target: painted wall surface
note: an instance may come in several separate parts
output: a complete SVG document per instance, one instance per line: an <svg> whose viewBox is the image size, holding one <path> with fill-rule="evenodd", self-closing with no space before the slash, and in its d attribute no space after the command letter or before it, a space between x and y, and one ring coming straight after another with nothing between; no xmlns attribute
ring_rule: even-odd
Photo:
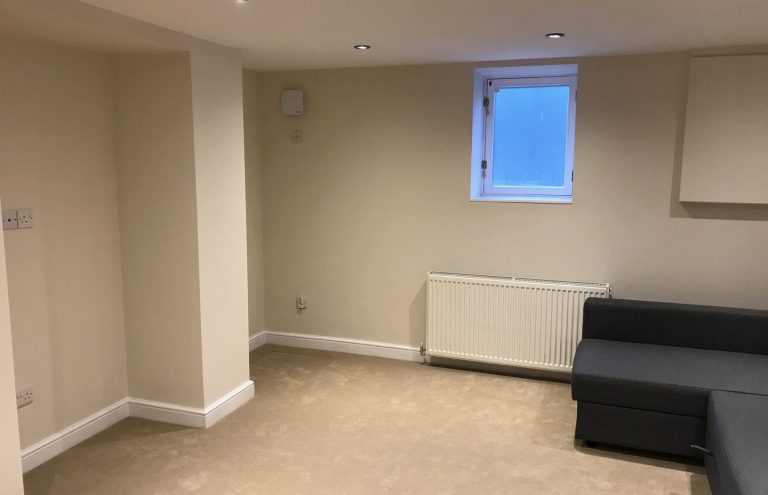
<svg viewBox="0 0 768 495"><path fill-rule="evenodd" d="M191 78L194 124L194 150L196 189L197 235L199 278L199 303L205 406L209 405L249 379L248 348L248 275L244 152L242 68L239 51L226 49L216 50L193 50L191 57Z"/></svg>
<svg viewBox="0 0 768 495"><path fill-rule="evenodd" d="M127 396L191 407L205 407L248 380L248 284L241 63L237 52L200 41L188 43L190 50L111 56L31 41L3 40L0 44L0 104L4 113L0 123L0 191L8 208L34 208L36 228L14 231L7 236L8 276L13 327L16 386L33 385L35 402L19 411L21 445L25 448Z"/></svg>
<svg viewBox="0 0 768 495"><path fill-rule="evenodd" d="M574 204L472 203L469 199L473 67L466 64L254 74L259 84L251 87L259 101L245 110L261 114L245 118L250 125L260 118L263 132L260 138L264 203L263 218L266 325L269 329L415 345L424 340L425 274L430 270L611 282L618 297L765 308L768 300L768 213L765 209L691 208L679 205L680 155L689 57L683 53L646 56L593 58L558 62L579 63L579 90L576 126ZM280 116L280 90L305 89L307 113L301 118ZM298 294L308 298L308 308L298 315L293 302ZM304 144L290 144L289 133L296 128L304 131Z"/></svg>
<svg viewBox="0 0 768 495"><path fill-rule="evenodd" d="M120 262L119 229L113 131L111 78L106 56L50 46L4 40L0 44L0 106L3 116L0 120L0 191L5 209L33 208L35 216L35 228L6 232L5 240L16 380L17 386L34 385L35 402L19 411L21 443L24 448L126 396L127 391Z"/></svg>
<svg viewBox="0 0 768 495"><path fill-rule="evenodd" d="M15 385L13 355L7 279L4 242L4 235L0 235L0 484L7 495L23 495L23 487L17 411L15 405Z"/></svg>
<svg viewBox="0 0 768 495"><path fill-rule="evenodd" d="M129 391L131 397L194 407L203 407L202 361L194 141L190 55L186 53L163 55L129 55L112 58L115 89L115 128L117 147L121 226L123 283Z"/></svg>
<svg viewBox="0 0 768 495"><path fill-rule="evenodd" d="M249 314L249 335L254 335L265 329L264 312L263 218L262 212L263 202L261 160L262 162L259 119L259 106L260 102L258 89L259 75L250 71L243 71L243 96L245 139L245 168L247 219Z"/></svg>

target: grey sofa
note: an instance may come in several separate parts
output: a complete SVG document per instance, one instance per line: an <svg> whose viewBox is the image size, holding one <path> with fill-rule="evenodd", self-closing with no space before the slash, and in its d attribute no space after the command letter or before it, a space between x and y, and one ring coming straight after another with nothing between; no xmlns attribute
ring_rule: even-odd
<svg viewBox="0 0 768 495"><path fill-rule="evenodd" d="M578 401L575 438L589 442L604 443L683 456L705 458L713 494L768 494L768 406L768 311L762 311L624 300L594 299L586 300L584 310L583 339L577 349L572 376L572 397Z"/></svg>

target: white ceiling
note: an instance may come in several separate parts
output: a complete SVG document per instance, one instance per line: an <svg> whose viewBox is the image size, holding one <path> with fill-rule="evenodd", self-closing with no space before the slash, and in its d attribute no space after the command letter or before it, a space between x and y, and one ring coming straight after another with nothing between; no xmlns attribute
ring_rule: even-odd
<svg viewBox="0 0 768 495"><path fill-rule="evenodd" d="M725 46L768 44L768 0L251 0L243 5L231 0L82 0L89 4L199 38L243 49L245 67L264 70L408 64L654 52ZM564 40L548 40L543 34L559 30L568 34ZM362 52L351 48L356 42L373 44L373 50ZM39 0L15 0L28 5Z"/></svg>
<svg viewBox="0 0 768 495"><path fill-rule="evenodd" d="M211 43L121 15L74 0L0 0L0 43L4 43L4 38L18 38L74 46L107 53L188 50L196 46L204 46L211 47Z"/></svg>

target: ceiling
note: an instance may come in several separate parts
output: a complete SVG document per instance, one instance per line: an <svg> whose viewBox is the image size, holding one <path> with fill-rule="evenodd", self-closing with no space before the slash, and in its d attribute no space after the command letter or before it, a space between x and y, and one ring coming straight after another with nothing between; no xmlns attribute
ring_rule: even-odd
<svg viewBox="0 0 768 495"><path fill-rule="evenodd" d="M246 68L269 70L502 60L656 52L744 45L768 45L768 0L271 0L250 0L245 3L227 0L0 0L1 13L0 27L11 31L27 25L56 34L58 38L77 43L89 35L90 44L111 49L127 43L112 25L122 25L131 45L140 46L143 30L138 28L139 20L194 37L242 49ZM546 39L545 32L562 31L568 36L561 40ZM360 52L351 47L358 43L372 44L374 49Z"/></svg>
<svg viewBox="0 0 768 495"><path fill-rule="evenodd" d="M112 53L121 52L187 50L200 46L216 47L211 43L121 15L74 0L0 0L0 36L7 38L19 38L80 47L91 50Z"/></svg>

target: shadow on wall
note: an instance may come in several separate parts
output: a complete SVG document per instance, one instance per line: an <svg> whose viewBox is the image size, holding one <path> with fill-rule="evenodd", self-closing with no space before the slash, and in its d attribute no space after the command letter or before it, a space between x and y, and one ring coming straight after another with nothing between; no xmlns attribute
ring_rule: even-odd
<svg viewBox="0 0 768 495"><path fill-rule="evenodd" d="M413 299L409 308L409 344L414 347L417 347L426 340L426 282L423 282Z"/></svg>
<svg viewBox="0 0 768 495"><path fill-rule="evenodd" d="M686 119L687 101L687 96L689 84L689 69L686 65L685 73L680 82L678 108L678 120L676 128L675 153L674 158L670 208L670 217L675 218L734 220L768 221L768 205L743 204L703 203L679 202L682 170L683 148Z"/></svg>

